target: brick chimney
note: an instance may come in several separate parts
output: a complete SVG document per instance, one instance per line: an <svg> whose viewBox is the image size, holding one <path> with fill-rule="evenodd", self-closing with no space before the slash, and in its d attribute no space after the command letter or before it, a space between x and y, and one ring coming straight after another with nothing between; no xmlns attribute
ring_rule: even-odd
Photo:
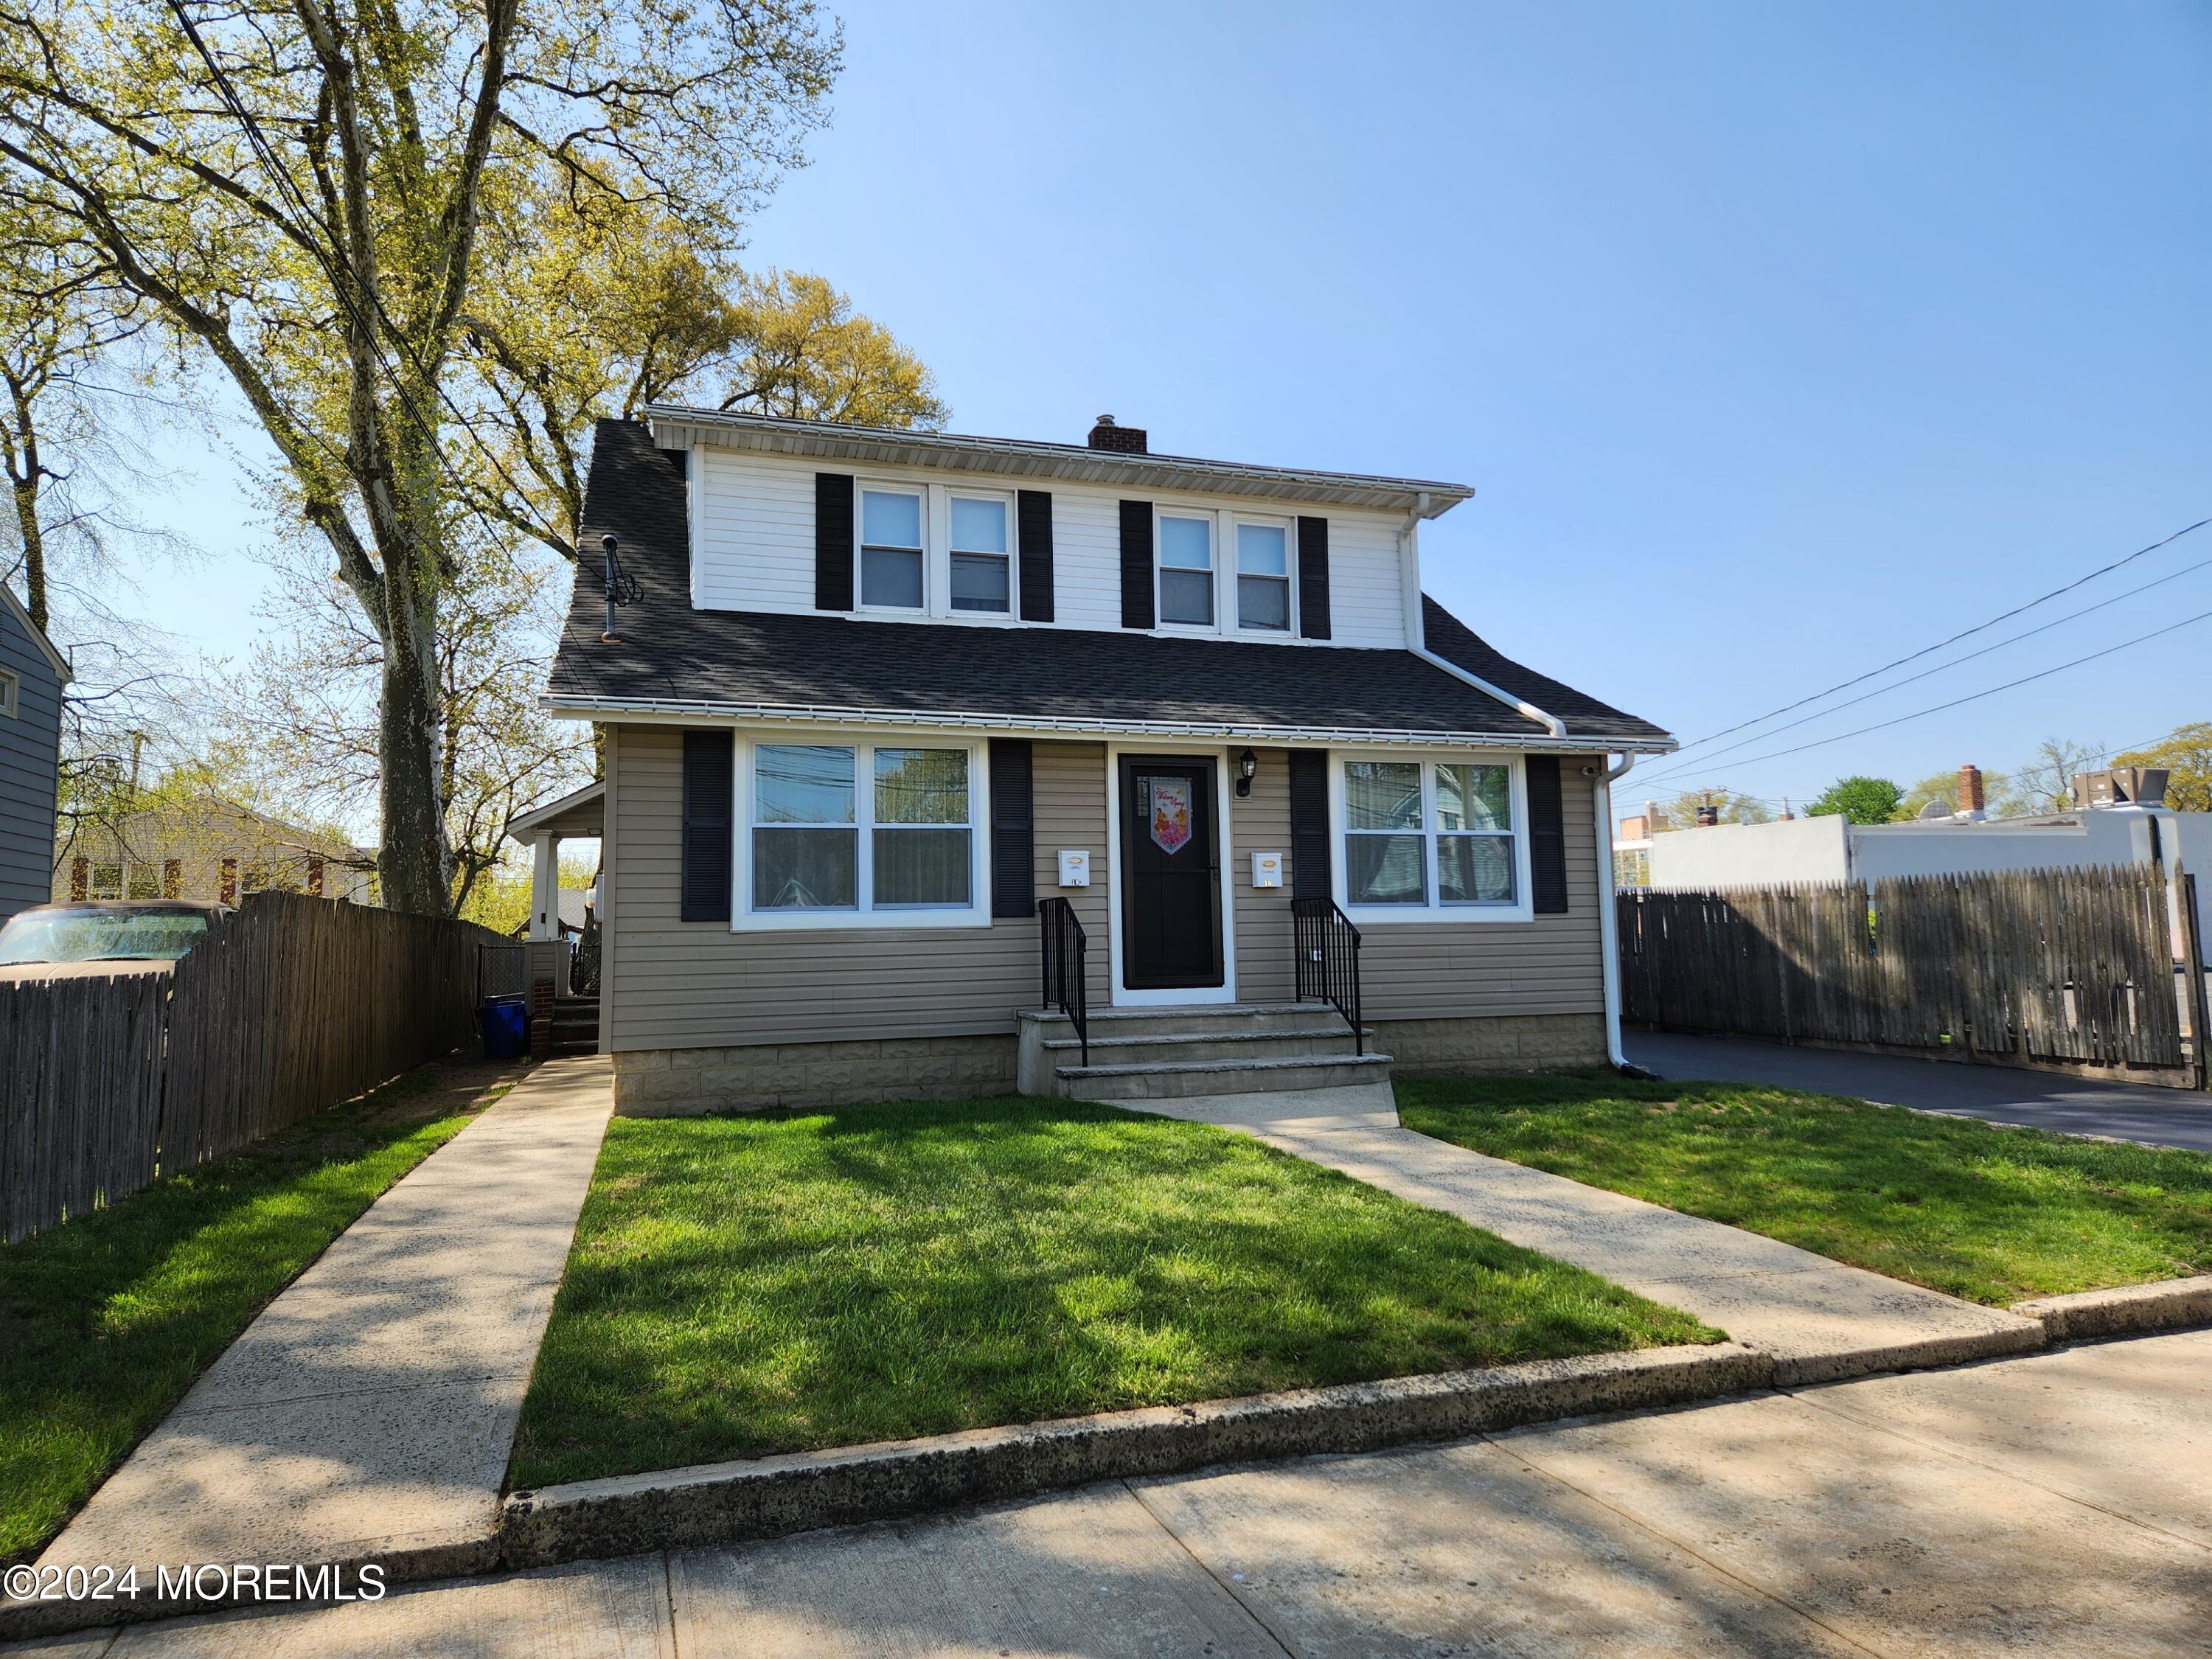
<svg viewBox="0 0 2212 1659"><path fill-rule="evenodd" d="M1125 453L1142 454L1148 453L1147 434L1146 429L1118 426L1111 414L1101 414L1088 434L1088 446L1094 449Z"/></svg>
<svg viewBox="0 0 2212 1659"><path fill-rule="evenodd" d="M1715 805L1701 804L1695 808L1695 823L1697 827L1716 827L1719 824L1718 809Z"/></svg>
<svg viewBox="0 0 2212 1659"><path fill-rule="evenodd" d="M1985 799L1983 774L1972 763L1960 767L1958 776L1958 811L1960 816L1978 819L1985 817Z"/></svg>

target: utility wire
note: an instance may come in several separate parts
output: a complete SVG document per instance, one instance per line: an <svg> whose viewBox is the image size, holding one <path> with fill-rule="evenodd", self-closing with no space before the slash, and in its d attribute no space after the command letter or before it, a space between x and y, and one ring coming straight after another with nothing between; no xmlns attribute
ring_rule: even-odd
<svg viewBox="0 0 2212 1659"><path fill-rule="evenodd" d="M2143 557L2176 540L2212 523L2212 516L2206 517L2085 575L1947 639L1778 708L1683 744L1675 751L1678 755L1801 708L1938 651L2034 608Z"/></svg>
<svg viewBox="0 0 2212 1659"><path fill-rule="evenodd" d="M2212 565L2212 559L2207 559L2053 621L2033 628L1976 651L1813 713L1701 757L1690 769L1698 769L1717 758L1898 690L2077 620Z"/></svg>
<svg viewBox="0 0 2212 1659"><path fill-rule="evenodd" d="M2147 634L2021 678L1918 711L1786 749L1739 761L1736 765L1749 765L1802 752L1895 726L1970 703L2115 653L2212 617L2210 610ZM1672 771L1654 775L1646 781L1654 783L1677 774Z"/></svg>

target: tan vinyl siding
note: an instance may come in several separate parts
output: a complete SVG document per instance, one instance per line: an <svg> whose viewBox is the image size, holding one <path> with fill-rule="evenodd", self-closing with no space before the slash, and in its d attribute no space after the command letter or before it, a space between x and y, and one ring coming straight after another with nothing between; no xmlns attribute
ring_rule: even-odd
<svg viewBox="0 0 2212 1659"><path fill-rule="evenodd" d="M1408 1019L1481 1015L1539 1015L1602 1012L1603 999L1592 781L1582 774L1593 757L1566 757L1560 761L1569 910L1564 915L1540 915L1527 922L1362 925L1362 984L1365 1016L1371 1019ZM1340 836L1334 856L1342 857Z"/></svg>
<svg viewBox="0 0 2212 1659"><path fill-rule="evenodd" d="M988 927L732 933L726 924L678 921L682 737L675 726L631 725L611 729L606 846L611 909L603 1045L609 1052L1012 1034L1015 1008L1036 1005L1039 992L1038 935L1034 919L997 920ZM1603 1011L1591 784L1579 757L1561 763L1570 912L1524 922L1364 925L1363 974L1366 1015L1375 1020L1594 1014ZM1036 895L1067 896L1088 935L1089 994L1093 1009L1110 1006L1110 864L1103 743L1037 741L1034 748ZM1232 884L1239 1000L1274 1001L1293 995L1287 752L1261 749L1251 797L1232 800L1225 876ZM1284 853L1285 886L1267 891L1250 887L1252 853ZM1091 885L1060 889L1057 854L1066 848L1091 854Z"/></svg>
<svg viewBox="0 0 2212 1659"><path fill-rule="evenodd" d="M1110 870L1106 802L1106 751L1103 743L1037 743L1033 747L1036 898L1066 897L1086 935L1086 982L1089 1006L1104 1007L1111 1001ZM1089 852L1091 884L1085 889L1058 886L1058 855L1062 849ZM1024 1006L1036 1001L1041 961L1024 994Z"/></svg>
<svg viewBox="0 0 2212 1659"><path fill-rule="evenodd" d="M1287 1001L1296 995L1291 915L1291 888L1288 750L1256 750L1258 766L1249 798L1231 798L1229 877L1232 884L1239 1000L1249 1002ZM1251 885L1253 853L1271 851L1284 855L1284 884L1279 889L1258 890ZM1225 760L1233 783L1237 750L1231 750Z"/></svg>
<svg viewBox="0 0 2212 1659"><path fill-rule="evenodd" d="M608 1046L611 1052L1012 1033L1014 1008L1036 1004L1040 969L1036 920L999 920L988 927L733 933L726 924L680 922L681 732L674 727L635 725L620 728L609 817L619 942L611 966ZM1040 896L1056 891L1057 848L1087 846L1093 853L1095 884L1087 893L1070 893L1092 939L1098 995L1103 1000L1105 941L1103 745L1039 744L1035 750Z"/></svg>

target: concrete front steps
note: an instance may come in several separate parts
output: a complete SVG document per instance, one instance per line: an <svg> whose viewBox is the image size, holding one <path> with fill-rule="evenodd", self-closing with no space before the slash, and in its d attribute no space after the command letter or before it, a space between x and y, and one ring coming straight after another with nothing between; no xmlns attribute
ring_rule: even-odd
<svg viewBox="0 0 2212 1659"><path fill-rule="evenodd" d="M1372 1051L1357 1054L1350 1026L1329 1004L1226 1004L1093 1010L1089 1015L1088 1064L1070 1019L1055 1010L1021 1010L1017 1015L1020 1042L1019 1087L1023 1094L1103 1102L1126 1102L1262 1091L1298 1091L1389 1079L1391 1056Z"/></svg>

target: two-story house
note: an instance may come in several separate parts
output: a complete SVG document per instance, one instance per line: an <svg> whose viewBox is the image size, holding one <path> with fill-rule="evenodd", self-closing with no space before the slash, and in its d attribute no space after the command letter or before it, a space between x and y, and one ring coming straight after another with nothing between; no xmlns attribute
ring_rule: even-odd
<svg viewBox="0 0 2212 1659"><path fill-rule="evenodd" d="M612 535L636 600L616 615L586 568L551 672L548 709L605 727L604 797L585 804L603 831L601 1048L612 1054L623 1110L676 1111L1029 1091L1115 1098L1338 1084L1403 1069L1538 1068L1617 1057L1611 1011L1609 778L1668 734L1505 659L1422 592L1419 527L1472 495L1463 485L1152 455L1144 433L1103 417L1080 446L969 437L656 407L646 423L601 422L587 486L586 548Z"/></svg>

